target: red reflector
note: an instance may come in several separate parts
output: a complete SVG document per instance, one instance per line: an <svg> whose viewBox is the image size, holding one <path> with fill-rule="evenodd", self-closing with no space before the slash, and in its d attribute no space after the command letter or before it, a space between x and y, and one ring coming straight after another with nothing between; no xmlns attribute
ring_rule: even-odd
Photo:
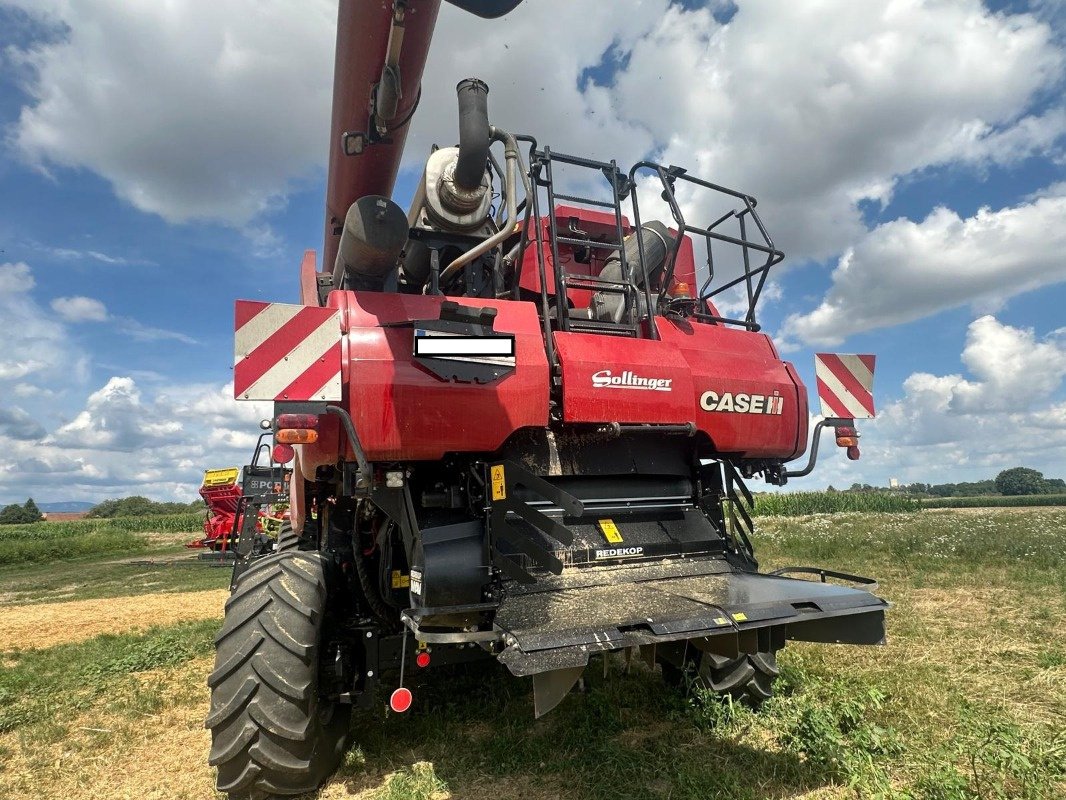
<svg viewBox="0 0 1066 800"><path fill-rule="evenodd" d="M390 707L394 712L401 713L405 712L411 707L413 700L413 696L410 690L405 687L399 687L391 694L389 702Z"/></svg>
<svg viewBox="0 0 1066 800"><path fill-rule="evenodd" d="M294 458L294 450L290 445L284 444L277 444L273 449L272 454L272 458L274 462L282 464L288 463L290 461Z"/></svg>
<svg viewBox="0 0 1066 800"><path fill-rule="evenodd" d="M853 437L857 435L854 427L836 427L836 437Z"/></svg>
<svg viewBox="0 0 1066 800"><path fill-rule="evenodd" d="M851 446L847 448L846 454L848 459L854 461L859 460L860 456L860 449L856 446Z"/></svg>
<svg viewBox="0 0 1066 800"><path fill-rule="evenodd" d="M431 661L431 657L429 653L424 651L418 653L415 660L418 667L423 668L428 667Z"/></svg>
<svg viewBox="0 0 1066 800"><path fill-rule="evenodd" d="M279 429L283 428L300 429L317 429L319 425L319 416L312 414L281 414L276 419L276 427Z"/></svg>

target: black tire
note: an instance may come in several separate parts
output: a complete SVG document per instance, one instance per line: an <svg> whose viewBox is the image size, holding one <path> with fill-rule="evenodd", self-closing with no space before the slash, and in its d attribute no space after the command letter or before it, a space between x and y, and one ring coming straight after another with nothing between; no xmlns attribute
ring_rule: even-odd
<svg viewBox="0 0 1066 800"><path fill-rule="evenodd" d="M723 696L727 695L752 707L758 707L772 696L774 681L780 673L775 652L761 652L753 654L746 654L733 658L700 652L698 662L689 662L683 670L667 662L661 662L664 679L682 689L703 688Z"/></svg>
<svg viewBox="0 0 1066 800"><path fill-rule="evenodd" d="M319 658L327 601L325 559L317 552L282 552L258 558L241 577L227 602L223 626L216 638L216 665L207 682L211 690L211 709L205 724L212 736L209 764L218 768L217 787L233 800L264 800L271 797L296 795L315 790L330 777L339 765L346 749L351 706L323 703L318 694Z"/></svg>
<svg viewBox="0 0 1066 800"><path fill-rule="evenodd" d="M275 547L275 552L282 552L295 551L299 549L299 538L294 531L290 520L286 519L281 523Z"/></svg>
<svg viewBox="0 0 1066 800"><path fill-rule="evenodd" d="M773 684L780 672L774 652L761 652L753 654L746 654L734 659L705 653L701 661L699 672L699 680L708 688L721 695L726 695L755 707L760 705L772 696Z"/></svg>

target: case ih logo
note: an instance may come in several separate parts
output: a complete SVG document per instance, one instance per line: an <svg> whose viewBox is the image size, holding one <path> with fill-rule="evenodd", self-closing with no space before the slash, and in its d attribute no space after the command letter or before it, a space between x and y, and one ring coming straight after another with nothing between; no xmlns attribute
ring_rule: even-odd
<svg viewBox="0 0 1066 800"><path fill-rule="evenodd" d="M783 397L776 393L771 396L737 393L719 393L712 391L707 391L700 397L700 405L703 410L716 412L781 415L783 408Z"/></svg>
<svg viewBox="0 0 1066 800"><path fill-rule="evenodd" d="M624 371L619 375L615 375L609 370L602 370L592 375L593 388L606 388L662 391L667 392L671 391L672 379L656 378L648 378L636 375L633 371Z"/></svg>

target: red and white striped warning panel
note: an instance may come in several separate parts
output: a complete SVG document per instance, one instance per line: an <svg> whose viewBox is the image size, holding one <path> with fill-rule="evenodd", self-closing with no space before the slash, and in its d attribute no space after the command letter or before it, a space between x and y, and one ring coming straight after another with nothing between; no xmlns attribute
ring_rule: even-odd
<svg viewBox="0 0 1066 800"><path fill-rule="evenodd" d="M822 416L830 418L870 419L876 415L872 391L875 365L875 355L817 353L815 359L817 384Z"/></svg>
<svg viewBox="0 0 1066 800"><path fill-rule="evenodd" d="M250 400L303 401L339 401L341 397L341 337L339 312L334 309L296 305L239 300L236 304L235 328L234 394L237 399Z"/></svg>

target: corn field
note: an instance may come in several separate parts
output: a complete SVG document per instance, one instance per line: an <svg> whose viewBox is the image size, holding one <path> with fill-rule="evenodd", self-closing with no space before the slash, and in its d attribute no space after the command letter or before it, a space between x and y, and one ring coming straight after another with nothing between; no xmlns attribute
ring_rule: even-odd
<svg viewBox="0 0 1066 800"><path fill-rule="evenodd" d="M923 507L919 499L897 494L870 492L790 492L786 493L766 493L755 495L754 516L796 516L853 512L864 513L886 513L917 512Z"/></svg>
<svg viewBox="0 0 1066 800"><path fill-rule="evenodd" d="M1066 494L1050 494L1046 495L999 496L988 495L986 496L945 498L925 501L922 505L927 508L970 508L995 507L1066 506Z"/></svg>

